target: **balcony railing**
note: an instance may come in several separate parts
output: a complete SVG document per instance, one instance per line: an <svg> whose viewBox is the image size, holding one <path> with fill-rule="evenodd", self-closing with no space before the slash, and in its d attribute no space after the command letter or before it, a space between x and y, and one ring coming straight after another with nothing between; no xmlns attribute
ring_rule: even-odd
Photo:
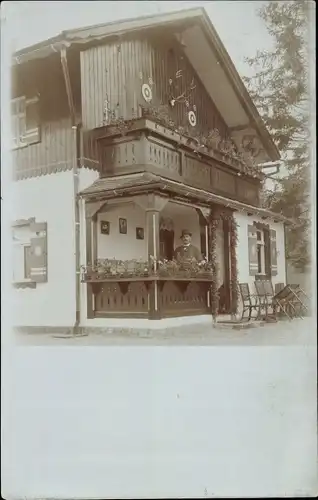
<svg viewBox="0 0 318 500"><path fill-rule="evenodd" d="M157 261L153 259L146 261L131 260L127 261L121 261L114 259L104 259L91 266L83 268L82 281L87 283L93 296L92 317L132 317L159 318L175 316L206 314L210 312L209 292L214 278L214 274L211 267L211 263L204 261L200 263L194 262Z"/></svg>
<svg viewBox="0 0 318 500"><path fill-rule="evenodd" d="M197 279L202 280L213 281L213 272L212 263L205 260L200 262L185 260L157 260L151 257L148 261L134 259L128 260L106 259L99 259L94 265L82 267L82 282L89 282L118 281L126 281L145 278L153 280L160 278L167 278L181 280Z"/></svg>

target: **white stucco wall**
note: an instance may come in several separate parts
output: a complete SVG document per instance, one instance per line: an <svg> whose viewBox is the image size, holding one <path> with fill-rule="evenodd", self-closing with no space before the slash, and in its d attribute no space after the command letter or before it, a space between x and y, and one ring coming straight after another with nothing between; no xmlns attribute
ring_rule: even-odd
<svg viewBox="0 0 318 500"><path fill-rule="evenodd" d="M254 286L255 276L250 276L249 271L249 261L248 238L248 225L250 225L254 222L264 222L262 219L256 216L249 216L245 214L236 212L235 215L235 219L238 224L238 241L237 250L238 272L238 281L244 283L249 283L252 291L254 291ZM282 223L269 222L270 228L276 231L277 245L277 275L272 277L272 282L275 287L275 283L286 283L285 254L284 227Z"/></svg>
<svg viewBox="0 0 318 500"><path fill-rule="evenodd" d="M98 214L97 223L98 258L103 259L110 259L114 258L120 260L139 259L147 260L147 239L146 212L139 206L132 202L119 204L107 204L105 212ZM110 235L101 234L100 226L102 221L108 221L110 224ZM119 231L119 218L123 218L127 220L127 234L121 234ZM136 227L144 228L144 240L140 240L136 239Z"/></svg>
<svg viewBox="0 0 318 500"><path fill-rule="evenodd" d="M13 324L19 326L71 326L75 320L75 260L74 253L75 249L74 226L73 181L71 172L64 172L18 181L13 184L12 222L18 219L36 218L36 222L47 222L48 248L48 283L37 283L36 289L16 289L12 290L13 300Z"/></svg>

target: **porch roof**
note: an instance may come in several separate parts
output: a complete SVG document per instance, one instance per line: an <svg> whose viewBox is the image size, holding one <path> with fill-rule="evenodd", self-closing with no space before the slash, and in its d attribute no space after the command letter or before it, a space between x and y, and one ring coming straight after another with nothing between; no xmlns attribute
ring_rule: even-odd
<svg viewBox="0 0 318 500"><path fill-rule="evenodd" d="M266 218L270 218L278 222L283 222L287 224L293 224L293 221L280 214L275 213L268 210L250 205L219 195L178 182L147 172L142 172L114 177L100 178L95 181L91 185L80 192L78 197L97 200L109 199L127 195L131 196L150 190L158 190L167 194L175 194L183 196L208 204L213 203L217 204L240 211Z"/></svg>

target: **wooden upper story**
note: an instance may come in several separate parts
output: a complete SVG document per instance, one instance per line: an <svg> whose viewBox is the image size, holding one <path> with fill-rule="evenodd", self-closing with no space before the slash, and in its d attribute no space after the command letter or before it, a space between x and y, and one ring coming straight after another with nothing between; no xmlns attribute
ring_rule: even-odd
<svg viewBox="0 0 318 500"><path fill-rule="evenodd" d="M60 37L16 53L13 66L12 107L14 136L13 161L15 178L20 179L65 170L72 167L75 155L80 165L98 170L101 176L112 176L130 172L148 170L190 185L222 194L255 205L259 203L260 178L247 159L244 138L252 137L256 163L278 158L278 154L255 109L244 93L244 85L239 82L223 46L211 28L202 9L193 9L186 14L178 13L64 32ZM234 156L225 151L224 147L231 145ZM74 137L73 124L79 130ZM214 147L215 142L223 147Z"/></svg>

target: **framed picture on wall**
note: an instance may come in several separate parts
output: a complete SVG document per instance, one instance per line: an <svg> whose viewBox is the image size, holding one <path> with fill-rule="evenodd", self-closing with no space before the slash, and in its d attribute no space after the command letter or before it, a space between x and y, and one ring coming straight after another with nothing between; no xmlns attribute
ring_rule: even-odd
<svg viewBox="0 0 318 500"><path fill-rule="evenodd" d="M101 221L100 228L101 234L109 235L110 233L110 225L109 221Z"/></svg>
<svg viewBox="0 0 318 500"><path fill-rule="evenodd" d="M122 234L127 234L127 219L121 218L119 218L119 233Z"/></svg>
<svg viewBox="0 0 318 500"><path fill-rule="evenodd" d="M144 228L138 227L136 229L136 239L139 240L144 240Z"/></svg>

